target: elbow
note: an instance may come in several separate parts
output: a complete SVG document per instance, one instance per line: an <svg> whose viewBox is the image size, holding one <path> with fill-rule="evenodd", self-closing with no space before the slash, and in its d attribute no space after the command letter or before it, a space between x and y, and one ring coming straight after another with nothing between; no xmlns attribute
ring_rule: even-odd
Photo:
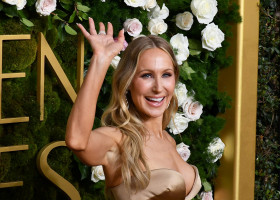
<svg viewBox="0 0 280 200"><path fill-rule="evenodd" d="M65 140L66 144L66 145L70 150L75 151L82 151L86 149L86 145L81 144L81 143L69 140Z"/></svg>
<svg viewBox="0 0 280 200"><path fill-rule="evenodd" d="M65 142L67 147L71 150L74 151L82 151L86 149L87 144L84 142L83 142L77 138L75 138L67 137L67 133L66 135Z"/></svg>

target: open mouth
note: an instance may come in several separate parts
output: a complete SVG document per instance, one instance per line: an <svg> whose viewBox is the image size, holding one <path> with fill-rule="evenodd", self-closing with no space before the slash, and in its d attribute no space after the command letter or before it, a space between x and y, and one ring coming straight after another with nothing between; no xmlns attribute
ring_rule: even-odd
<svg viewBox="0 0 280 200"><path fill-rule="evenodd" d="M159 103L163 101L165 97L156 98L146 97L145 97L148 101L156 103Z"/></svg>

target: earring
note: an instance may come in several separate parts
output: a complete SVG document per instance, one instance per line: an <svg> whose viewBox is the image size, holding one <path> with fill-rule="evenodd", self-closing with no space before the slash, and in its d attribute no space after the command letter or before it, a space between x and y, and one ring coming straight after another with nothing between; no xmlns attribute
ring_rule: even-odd
<svg viewBox="0 0 280 200"><path fill-rule="evenodd" d="M126 91L125 95L127 108L129 109L129 103L127 97L128 91Z"/></svg>

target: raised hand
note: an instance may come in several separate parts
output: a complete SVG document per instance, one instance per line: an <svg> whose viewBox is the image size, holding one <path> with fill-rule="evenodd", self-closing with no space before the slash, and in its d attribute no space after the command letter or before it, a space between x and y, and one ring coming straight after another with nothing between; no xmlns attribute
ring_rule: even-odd
<svg viewBox="0 0 280 200"><path fill-rule="evenodd" d="M100 30L98 35L96 30L94 22L92 18L89 18L89 33L81 24L77 24L78 26L81 30L83 34L90 44L92 48L95 57L96 56L100 56L106 59L108 59L108 62L112 62L110 61L121 51L123 47L124 37L124 30L122 29L119 33L117 39L117 41L114 41L113 34L113 28L112 23L108 22L107 34L105 30L105 26L101 21L99 24Z"/></svg>

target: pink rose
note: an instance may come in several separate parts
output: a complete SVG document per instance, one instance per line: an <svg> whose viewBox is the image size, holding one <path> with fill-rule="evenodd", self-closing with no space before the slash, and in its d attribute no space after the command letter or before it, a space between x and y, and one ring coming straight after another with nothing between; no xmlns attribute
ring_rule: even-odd
<svg viewBox="0 0 280 200"><path fill-rule="evenodd" d="M187 161L190 156L191 153L189 149L189 146L185 144L182 142L176 146L176 149L179 154L184 161Z"/></svg>
<svg viewBox="0 0 280 200"><path fill-rule="evenodd" d="M192 101L192 98L188 98L185 103L184 103L182 107L186 117L191 121L195 121L198 120L203 112L203 105L202 105L197 101Z"/></svg>
<svg viewBox="0 0 280 200"><path fill-rule="evenodd" d="M212 191L208 191L210 192L202 192L200 196L202 199L203 200L213 200L213 198Z"/></svg>
<svg viewBox="0 0 280 200"><path fill-rule="evenodd" d="M123 43L123 47L122 51L123 51L127 48L128 44L126 40L125 39ZM114 41L118 41L118 39L116 38L114 38Z"/></svg>
<svg viewBox="0 0 280 200"><path fill-rule="evenodd" d="M40 14L40 15L47 16L56 9L56 0L37 0L36 5L35 3L36 11L36 12Z"/></svg>
<svg viewBox="0 0 280 200"><path fill-rule="evenodd" d="M131 36L135 37L139 35L142 31L142 27L143 27L141 22L138 19L134 18L132 19L128 19L124 22L123 27L124 25L124 31L125 31Z"/></svg>

